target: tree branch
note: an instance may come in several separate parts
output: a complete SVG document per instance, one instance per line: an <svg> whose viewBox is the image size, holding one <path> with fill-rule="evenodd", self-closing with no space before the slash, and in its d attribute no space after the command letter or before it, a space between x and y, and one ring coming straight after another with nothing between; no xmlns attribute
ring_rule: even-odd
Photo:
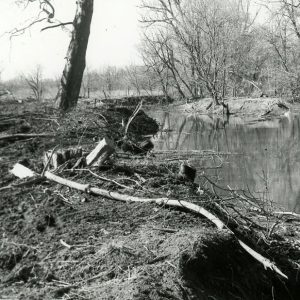
<svg viewBox="0 0 300 300"><path fill-rule="evenodd" d="M73 22L64 22L66 23L61 23L45 27L40 30L43 31L54 28L59 27L63 27L67 25L73 25Z"/></svg>

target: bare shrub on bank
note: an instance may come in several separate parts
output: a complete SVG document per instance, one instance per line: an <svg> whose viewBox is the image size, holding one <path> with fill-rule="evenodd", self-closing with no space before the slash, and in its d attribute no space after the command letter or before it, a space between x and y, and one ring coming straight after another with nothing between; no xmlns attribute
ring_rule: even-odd
<svg viewBox="0 0 300 300"><path fill-rule="evenodd" d="M35 100L37 101L41 101L42 99L43 94L44 90L42 73L42 69L41 66L38 65L32 73L26 76L24 76L24 79L26 83L30 89L32 93Z"/></svg>

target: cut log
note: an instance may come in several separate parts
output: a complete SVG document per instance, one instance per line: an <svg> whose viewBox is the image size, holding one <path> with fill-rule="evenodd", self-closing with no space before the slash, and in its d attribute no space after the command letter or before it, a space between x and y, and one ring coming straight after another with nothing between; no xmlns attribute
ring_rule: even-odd
<svg viewBox="0 0 300 300"><path fill-rule="evenodd" d="M194 182L196 175L196 169L190 166L185 163L182 163L180 167L179 173L178 175L180 179L186 180Z"/></svg>
<svg viewBox="0 0 300 300"><path fill-rule="evenodd" d="M101 166L115 151L115 147L114 142L107 138L103 138L94 149L86 158L87 167L88 166Z"/></svg>

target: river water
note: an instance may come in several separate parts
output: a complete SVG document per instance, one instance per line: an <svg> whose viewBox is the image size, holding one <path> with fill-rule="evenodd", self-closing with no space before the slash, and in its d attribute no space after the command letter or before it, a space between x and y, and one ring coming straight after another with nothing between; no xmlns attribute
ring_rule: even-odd
<svg viewBox="0 0 300 300"><path fill-rule="evenodd" d="M213 168L213 167L219 165L221 160L215 160L211 169L206 170L210 176L218 177L218 184L225 187L249 190L258 197L270 200L278 204L286 210L300 212L300 115L288 113L279 119L248 122L238 118L230 118L226 120L222 117L210 117L206 115L186 115L180 112L158 111L152 111L147 113L160 123L160 130L154 139L156 150L209 150L230 154L222 156L222 168ZM200 171L204 166L202 157L201 161L193 160L192 164Z"/></svg>

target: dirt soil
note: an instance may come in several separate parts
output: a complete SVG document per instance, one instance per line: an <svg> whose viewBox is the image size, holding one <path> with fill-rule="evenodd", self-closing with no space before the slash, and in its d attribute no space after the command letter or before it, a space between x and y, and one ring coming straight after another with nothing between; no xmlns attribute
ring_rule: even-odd
<svg viewBox="0 0 300 300"><path fill-rule="evenodd" d="M4 190L3 187L25 181L16 179L9 171L17 161L39 173L43 172L42 153L56 146L62 148L80 146L88 153L93 149L99 140L106 136L118 143L124 135L124 125L132 113L129 109L97 108L81 105L74 111L63 116L47 105L31 103L1 103L0 105L0 136L19 133L50 133L49 137L35 137L24 140L0 140L0 299L150 299L250 299L300 299L298 275L300 251L298 221L293 218L276 218L258 213L253 206L241 201L220 199L200 185L180 179L177 175L180 163L157 155L135 156L120 149L103 168L91 170L103 180L84 169L80 170L61 169L59 175L68 179L124 194L146 197L166 197L193 202L217 213L216 207L227 209L227 219L237 220L230 228L236 227L236 233L241 235L240 225L247 234L247 240L281 268L290 278L286 281L272 271L267 270L240 247L235 236L227 230L220 231L207 219L182 209L173 209L153 204L120 202L90 195L47 181ZM130 127L130 139L137 141L157 132L157 123L141 111Z"/></svg>
<svg viewBox="0 0 300 300"><path fill-rule="evenodd" d="M170 97L155 95L148 95L144 96L135 96L125 97L118 99L102 99L101 101L104 103L109 103L110 105L117 106L123 105L124 106L137 106L141 100L142 101L144 105L155 105L159 104L162 105L166 105L170 104L174 102L174 99Z"/></svg>

